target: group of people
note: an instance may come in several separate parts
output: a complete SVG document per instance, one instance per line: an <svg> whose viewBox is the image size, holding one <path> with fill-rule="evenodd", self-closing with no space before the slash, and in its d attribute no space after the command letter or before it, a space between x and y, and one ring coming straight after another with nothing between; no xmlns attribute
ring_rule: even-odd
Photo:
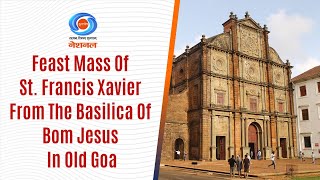
<svg viewBox="0 0 320 180"><path fill-rule="evenodd" d="M228 162L230 166L230 175L231 177L235 177L235 167L236 169L240 178L242 169L244 169L244 177L247 178L250 171L251 159L252 157L253 159L253 152L251 151L249 156L248 152L243 159L238 155L237 155L236 159L233 154L232 156L228 161ZM275 153L273 150L270 156L271 164L267 167L273 166L275 170L276 168L275 158L276 159ZM304 153L300 151L299 154L299 159L301 159L301 161L305 161L304 157ZM312 163L315 164L315 160L316 160L314 152L313 151L311 155L312 161ZM258 150L257 155L257 159L260 160L261 160L262 155L260 150ZM181 154L180 150L176 150L176 154L178 159L180 159L181 155ZM187 154L185 151L183 154L183 160L185 161L187 158Z"/></svg>
<svg viewBox="0 0 320 180"><path fill-rule="evenodd" d="M230 175L231 177L235 177L235 167L238 173L239 179L241 176L241 172L243 168L244 170L244 177L247 179L248 176L250 171L251 160L251 156L248 155L248 153L244 156L246 157L242 160L240 156L238 154L235 160L234 154L228 161L228 162L230 166ZM275 159L275 155L274 150L271 154L270 158L272 162L268 167L273 166L274 166L274 170L276 167ZM260 161L261 157L261 150L260 152L260 156L258 152L258 158Z"/></svg>
<svg viewBox="0 0 320 180"><path fill-rule="evenodd" d="M301 159L301 161L305 161L304 156L305 156L304 152L300 151L299 152L299 159ZM311 155L312 163L315 164L316 162L315 163L316 160L314 152L312 151Z"/></svg>
<svg viewBox="0 0 320 180"><path fill-rule="evenodd" d="M244 177L247 178L250 170L250 163L251 159L249 155L247 153L242 161L242 159L238 154L236 159L234 158L234 154L228 161L228 162L230 166L230 176L233 177L235 176L235 168L237 169L238 175L240 179L241 175L242 168L244 168Z"/></svg>

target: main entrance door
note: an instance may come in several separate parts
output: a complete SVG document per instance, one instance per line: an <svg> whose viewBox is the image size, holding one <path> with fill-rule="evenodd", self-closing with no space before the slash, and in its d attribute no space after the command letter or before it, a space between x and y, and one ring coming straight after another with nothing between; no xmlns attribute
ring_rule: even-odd
<svg viewBox="0 0 320 180"><path fill-rule="evenodd" d="M255 144L257 143L249 143L250 153L251 154L249 154L252 159L255 159L256 156L255 151Z"/></svg>
<svg viewBox="0 0 320 180"><path fill-rule="evenodd" d="M286 142L286 138L280 138L280 145L282 152L282 158L287 158L287 151Z"/></svg>
<svg viewBox="0 0 320 180"><path fill-rule="evenodd" d="M225 140L225 136L217 136L216 139L216 148L217 146L216 155L216 159L219 160L225 160L226 155L225 144L226 146Z"/></svg>
<svg viewBox="0 0 320 180"><path fill-rule="evenodd" d="M256 157L258 150L261 150L261 129L259 124L255 122L254 122L250 124L248 128L248 146L250 147L250 151L249 155L252 156L252 159L256 159L258 157Z"/></svg>

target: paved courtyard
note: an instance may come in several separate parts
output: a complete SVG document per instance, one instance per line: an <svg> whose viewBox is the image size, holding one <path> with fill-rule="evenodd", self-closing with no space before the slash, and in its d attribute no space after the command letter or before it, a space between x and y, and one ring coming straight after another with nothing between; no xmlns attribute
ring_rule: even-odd
<svg viewBox="0 0 320 180"><path fill-rule="evenodd" d="M201 171L195 171L190 169L178 168L164 166L160 168L159 180L223 180L230 179L230 176L227 174L213 173ZM257 178L250 177L247 179L255 179ZM236 177L232 179L240 179Z"/></svg>
<svg viewBox="0 0 320 180"><path fill-rule="evenodd" d="M312 164L310 159L306 159L303 163L300 159L276 159L276 169L273 169L273 167L267 167L272 162L269 160L252 160L250 171L250 175L254 177L282 176L287 174L289 168L293 169L293 173L296 175L320 174L320 162L316 162L316 164ZM215 172L229 173L229 166L227 160L209 162L201 161L184 161L176 160L174 161L169 161L163 162L160 164L167 166L173 167L194 168L202 171ZM192 165L192 162L197 162L197 165Z"/></svg>

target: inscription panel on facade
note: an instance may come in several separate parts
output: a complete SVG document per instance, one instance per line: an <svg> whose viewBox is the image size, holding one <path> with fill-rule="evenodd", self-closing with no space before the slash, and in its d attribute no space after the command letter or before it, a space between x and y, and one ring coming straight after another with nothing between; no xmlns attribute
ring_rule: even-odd
<svg viewBox="0 0 320 180"><path fill-rule="evenodd" d="M228 133L229 126L228 125L228 117L219 116L215 116L214 118L213 127L217 127L214 132L216 132L213 134L218 135L227 135Z"/></svg>
<svg viewBox="0 0 320 180"><path fill-rule="evenodd" d="M280 122L278 122L281 130L282 128L282 131L279 131L279 137L282 138L288 137L288 123L284 121L287 119L283 118L280 118L277 120Z"/></svg>

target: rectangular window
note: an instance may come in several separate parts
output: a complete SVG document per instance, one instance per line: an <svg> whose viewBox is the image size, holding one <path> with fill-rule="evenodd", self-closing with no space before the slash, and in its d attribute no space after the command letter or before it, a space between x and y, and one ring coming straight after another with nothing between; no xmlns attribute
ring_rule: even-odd
<svg viewBox="0 0 320 180"><path fill-rule="evenodd" d="M305 84L304 86L300 86L300 96L302 97L307 95L306 88Z"/></svg>
<svg viewBox="0 0 320 180"><path fill-rule="evenodd" d="M309 120L308 111L308 109L304 109L300 110L302 111L302 120Z"/></svg>
<svg viewBox="0 0 320 180"><path fill-rule="evenodd" d="M217 92L217 104L220 105L224 105L224 93L219 92L218 94Z"/></svg>
<svg viewBox="0 0 320 180"><path fill-rule="evenodd" d="M319 94L320 92L320 82L317 82L318 92Z"/></svg>
<svg viewBox="0 0 320 180"><path fill-rule="evenodd" d="M257 112L257 99L255 98L250 98L250 111Z"/></svg>
<svg viewBox="0 0 320 180"><path fill-rule="evenodd" d="M279 102L278 104L278 108L280 113L284 113L284 103L283 102Z"/></svg>
<svg viewBox="0 0 320 180"><path fill-rule="evenodd" d="M305 136L304 139L304 144L305 148L311 148L311 140L310 136Z"/></svg>

